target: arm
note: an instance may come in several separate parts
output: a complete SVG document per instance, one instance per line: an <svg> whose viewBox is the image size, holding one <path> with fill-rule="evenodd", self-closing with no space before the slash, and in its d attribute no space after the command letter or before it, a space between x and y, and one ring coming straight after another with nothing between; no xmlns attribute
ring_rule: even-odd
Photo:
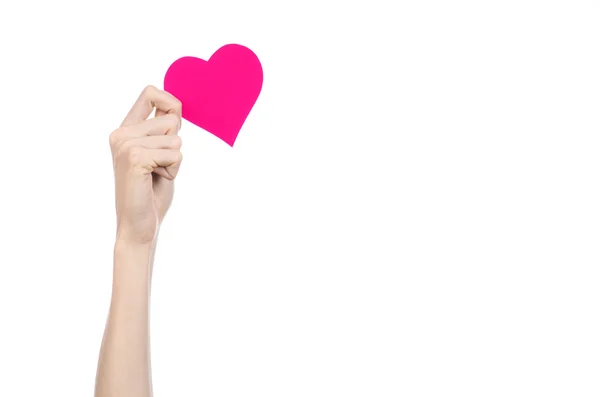
<svg viewBox="0 0 600 397"><path fill-rule="evenodd" d="M154 251L151 245L133 245L126 242L116 241L114 249L114 258L112 296L110 304L110 309L100 352L96 382L96 396L152 396L150 364L149 315L150 293L149 264Z"/></svg>
<svg viewBox="0 0 600 397"><path fill-rule="evenodd" d="M181 103L168 93L149 86L142 93L128 114L120 128L111 134L110 142L115 172L115 185L117 221L117 234L113 254L113 275L110 308L99 355L95 389L95 397L152 397L149 323L152 270L160 225L172 201L174 180L182 160L180 151L181 141L177 134L181 125ZM146 120L155 107L155 118Z"/></svg>

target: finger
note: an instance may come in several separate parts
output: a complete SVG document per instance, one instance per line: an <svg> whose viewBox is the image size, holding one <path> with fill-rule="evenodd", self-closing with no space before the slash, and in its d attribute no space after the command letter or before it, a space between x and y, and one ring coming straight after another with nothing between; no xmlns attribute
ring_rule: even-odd
<svg viewBox="0 0 600 397"><path fill-rule="evenodd" d="M165 115L145 120L138 124L125 126L118 129L111 134L111 145L117 149L123 142L132 139L155 135L175 135L180 124L180 118L174 114L167 114Z"/></svg>
<svg viewBox="0 0 600 397"><path fill-rule="evenodd" d="M169 171L164 167L158 167L153 170L153 173L161 177L163 177L167 179L167 180L171 180L172 178L170 171L172 171L176 174L178 170L177 168L177 171L173 170L169 170Z"/></svg>
<svg viewBox="0 0 600 397"><path fill-rule="evenodd" d="M182 145L182 141L180 136L176 135L156 135L154 136L147 136L139 138L130 139L126 141L121 145L120 150L127 150L134 146L138 146L143 147L149 149L180 149Z"/></svg>
<svg viewBox="0 0 600 397"><path fill-rule="evenodd" d="M178 150L181 149L182 143L181 137L174 135L161 135L157 136L149 136L127 140L123 142L119 149L121 151L127 151L136 146L142 147L148 149L174 149ZM171 178L170 172L174 172L177 173L178 169L173 169L167 170L161 166L154 169L152 172L169 179Z"/></svg>
<svg viewBox="0 0 600 397"><path fill-rule="evenodd" d="M180 101L175 96L170 93L166 91L161 91L163 92L167 95L172 97L171 100L178 103L179 104L178 108L174 109L171 113L177 113L177 109L179 112L180 117L182 114L182 105ZM169 112L169 111L162 108L156 108L155 116L159 116L170 113Z"/></svg>
<svg viewBox="0 0 600 397"><path fill-rule="evenodd" d="M171 149L147 149L142 152L140 157L142 162L140 165L150 171L154 171L157 167L163 167L166 172L164 177L171 180L175 179L179 169L182 159L182 154L179 150Z"/></svg>
<svg viewBox="0 0 600 397"><path fill-rule="evenodd" d="M151 85L149 85L143 90L123 121L121 126L136 124L147 119L155 108L157 109L158 115L171 114L171 113L177 115L181 118L181 102L172 95Z"/></svg>

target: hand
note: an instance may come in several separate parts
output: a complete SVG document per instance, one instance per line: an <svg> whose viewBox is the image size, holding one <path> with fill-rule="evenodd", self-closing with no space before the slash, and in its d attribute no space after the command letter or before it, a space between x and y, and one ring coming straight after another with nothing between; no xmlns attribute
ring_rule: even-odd
<svg viewBox="0 0 600 397"><path fill-rule="evenodd" d="M177 134L181 126L181 102L172 95L149 85L143 91L127 115L120 127L111 134L109 139L113 160L115 179L115 187L117 222L117 240L135 244L148 244L153 242L166 213L171 204L174 191L174 180L178 172L182 159L181 149L182 140ZM147 119L155 107L155 118Z"/></svg>

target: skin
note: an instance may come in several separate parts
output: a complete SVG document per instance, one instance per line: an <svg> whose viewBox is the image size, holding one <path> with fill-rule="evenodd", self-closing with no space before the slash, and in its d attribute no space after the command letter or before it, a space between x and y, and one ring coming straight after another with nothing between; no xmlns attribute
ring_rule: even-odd
<svg viewBox="0 0 600 397"><path fill-rule="evenodd" d="M153 396L151 372L149 326L150 296L153 262L160 226L172 202L174 190L174 182L182 160L181 139L177 134L181 126L181 104L173 95L149 85L144 89L118 129L111 133L109 141L113 159L115 185L117 226L113 257L113 277L111 303L99 356L95 387L95 397L149 397ZM148 118L155 109L155 117Z"/></svg>

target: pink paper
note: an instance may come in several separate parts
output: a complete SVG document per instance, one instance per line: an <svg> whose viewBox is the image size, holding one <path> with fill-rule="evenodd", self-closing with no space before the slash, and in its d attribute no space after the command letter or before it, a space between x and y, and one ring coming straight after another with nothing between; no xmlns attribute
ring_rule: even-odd
<svg viewBox="0 0 600 397"><path fill-rule="evenodd" d="M183 57L175 61L167 70L164 81L164 89L182 102L182 117L192 123L204 129L218 137L232 147L241 128L254 105L261 91L263 79L262 67L258 58L249 48L236 44L228 44L219 49L206 61L193 57Z"/></svg>

